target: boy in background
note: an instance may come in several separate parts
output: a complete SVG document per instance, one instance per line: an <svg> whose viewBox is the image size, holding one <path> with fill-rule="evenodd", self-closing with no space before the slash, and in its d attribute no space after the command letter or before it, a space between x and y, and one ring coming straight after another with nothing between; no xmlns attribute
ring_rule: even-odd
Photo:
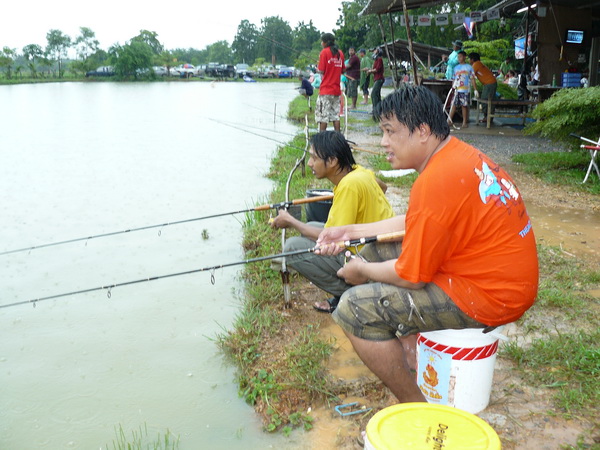
<svg viewBox="0 0 600 450"><path fill-rule="evenodd" d="M460 51L458 54L458 65L454 66L453 87L456 91L450 112L449 114L448 123L452 125L452 120L457 107L461 107L463 119L462 127L467 129L469 120L470 96L470 81L472 84L474 89L475 97L479 96L475 80L473 67L469 64L465 64L466 56L466 52Z"/></svg>

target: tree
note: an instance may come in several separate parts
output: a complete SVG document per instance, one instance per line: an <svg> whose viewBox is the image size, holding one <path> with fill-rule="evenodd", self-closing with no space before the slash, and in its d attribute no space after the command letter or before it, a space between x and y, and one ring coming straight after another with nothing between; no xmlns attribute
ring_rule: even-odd
<svg viewBox="0 0 600 450"><path fill-rule="evenodd" d="M154 55L151 46L144 42L133 40L130 43L123 46L116 44L112 46L109 50L110 59L114 67L115 72L119 78L125 79L132 77L136 79L145 73L149 73L152 66Z"/></svg>
<svg viewBox="0 0 600 450"><path fill-rule="evenodd" d="M231 46L236 61L251 64L255 61L257 54L256 46L258 41L258 35L259 33L255 25L246 20L242 20L238 26L237 33Z"/></svg>
<svg viewBox="0 0 600 450"><path fill-rule="evenodd" d="M99 47L99 41L95 37L95 33L90 29L86 27L80 27L80 34L73 43L79 60L72 62L70 66L72 71L84 73L98 66L90 57L92 55L96 53Z"/></svg>
<svg viewBox="0 0 600 450"><path fill-rule="evenodd" d="M0 67L4 67L6 70L6 78L11 80L12 76L12 67L15 61L16 55L16 49L12 49L6 46L5 46L0 53Z"/></svg>
<svg viewBox="0 0 600 450"><path fill-rule="evenodd" d="M292 33L292 47L295 51L294 55L295 59L294 64L298 68L302 69L310 65L316 65L318 62L319 54L321 49L320 42L321 33L314 27L312 20L307 24L301 22L295 27Z"/></svg>
<svg viewBox="0 0 600 450"><path fill-rule="evenodd" d="M95 34L90 28L84 27L80 27L80 35L75 38L74 44L78 56L81 60L85 61L89 56L97 51L99 47L99 41L95 38Z"/></svg>
<svg viewBox="0 0 600 450"><path fill-rule="evenodd" d="M140 34L131 39L131 42L141 42L147 44L155 55L160 55L164 51L164 47L158 39L158 33L146 30L140 30Z"/></svg>
<svg viewBox="0 0 600 450"><path fill-rule="evenodd" d="M71 38L67 35L63 34L61 30L53 29L47 33L46 38L48 43L46 48L46 52L50 60L56 62L58 65L58 77L62 79L63 73L62 60L66 57L68 48L71 47Z"/></svg>
<svg viewBox="0 0 600 450"><path fill-rule="evenodd" d="M264 57L267 61L270 60L272 65L279 64L289 64L295 58L291 55L292 47L292 31L289 24L278 16L273 16L261 19L262 26L259 34L258 51L258 57Z"/></svg>
<svg viewBox="0 0 600 450"><path fill-rule="evenodd" d="M30 71L31 78L37 78L37 74L36 65L37 60L43 57L44 53L40 45L34 44L30 44L23 47L22 51L23 55L27 62L27 65Z"/></svg>
<svg viewBox="0 0 600 450"><path fill-rule="evenodd" d="M233 54L229 45L227 41L221 40L223 41L218 41L206 47L208 58L208 62L219 62L223 64L233 64Z"/></svg>

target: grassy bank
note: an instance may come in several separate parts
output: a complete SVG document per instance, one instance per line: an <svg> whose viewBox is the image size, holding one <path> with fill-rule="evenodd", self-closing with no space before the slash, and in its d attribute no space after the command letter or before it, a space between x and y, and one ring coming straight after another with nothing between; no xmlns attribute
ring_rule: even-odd
<svg viewBox="0 0 600 450"><path fill-rule="evenodd" d="M238 368L239 392L264 419L265 430L289 432L294 427L311 428L312 419L308 408L334 401L340 394L357 395L369 398L371 406L381 407L382 386L344 386L332 379L325 366L335 343L322 340L319 334L319 315L309 308L285 308L280 273L267 262L245 266L246 291L243 306L232 329L223 331L218 338L219 345L235 362ZM597 264L578 260L556 248L539 246L541 284L537 302L516 325L524 337L513 341L501 352L501 357L513 361L515 369L527 384L544 390L544 394L552 398L552 408L547 414L584 418L591 424L599 412L598 404L600 388L600 348L598 344L600 321L599 300L589 292L600 287L600 274ZM280 252L281 234L269 228L264 212L246 215L244 246L248 258ZM304 136L300 133L288 146L280 148L274 158L268 175L276 184L267 201L280 203L284 198L284 189L289 172L305 145ZM309 175L303 176L299 169L292 179L290 198L302 198L307 188L327 187ZM305 99L299 97L290 105L290 112L301 124L307 108ZM365 159L374 170L389 169L389 165L382 156L370 155ZM417 175L392 182L408 189ZM572 188L582 180L572 179ZM292 297L301 297L304 292L295 292ZM302 283L298 278L293 278L293 283Z"/></svg>

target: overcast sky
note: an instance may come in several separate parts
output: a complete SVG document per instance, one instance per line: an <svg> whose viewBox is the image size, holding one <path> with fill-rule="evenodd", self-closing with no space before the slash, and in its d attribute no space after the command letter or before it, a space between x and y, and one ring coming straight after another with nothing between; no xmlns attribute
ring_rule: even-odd
<svg viewBox="0 0 600 450"><path fill-rule="evenodd" d="M106 50L115 43L123 44L144 29L156 32L159 40L167 49L190 48L202 49L218 40L226 40L230 45L236 34L240 21L246 19L260 28L262 18L277 15L294 27L301 21L307 23L312 19L314 25L320 32L332 32L340 14L341 0L233 0L223 1L215 0L151 1L129 0L104 0L97 2L74 0L45 0L15 1L7 0L2 7L2 18L0 24L0 49L6 46L20 52L25 45L38 44L44 48L47 44L46 35L49 30L58 29L73 39L78 36L80 27L87 27L94 31L102 49Z"/></svg>

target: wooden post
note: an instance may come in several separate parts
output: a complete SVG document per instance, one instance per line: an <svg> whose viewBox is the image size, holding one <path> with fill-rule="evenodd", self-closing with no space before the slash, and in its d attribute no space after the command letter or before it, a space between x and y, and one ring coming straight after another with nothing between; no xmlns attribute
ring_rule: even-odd
<svg viewBox="0 0 600 450"><path fill-rule="evenodd" d="M410 30L410 26L408 13L405 0L402 0L405 20L407 33L407 37L409 45L409 50L414 79L414 84L418 86L419 82L417 72L417 68L415 63L414 52L412 44L412 39Z"/></svg>

